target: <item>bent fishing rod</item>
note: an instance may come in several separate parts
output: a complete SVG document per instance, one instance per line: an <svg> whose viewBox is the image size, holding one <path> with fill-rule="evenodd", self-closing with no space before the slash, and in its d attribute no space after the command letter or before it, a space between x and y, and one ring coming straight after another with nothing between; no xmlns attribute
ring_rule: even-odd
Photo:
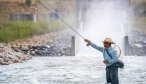
<svg viewBox="0 0 146 84"><path fill-rule="evenodd" d="M58 18L65 24L69 27L67 28L70 28L72 30L79 36L84 40L86 39L76 30L74 29L76 28L71 27L67 22L60 17L53 11L50 9L44 4L39 0L38 1L44 8L48 10L52 13ZM114 48L117 46L118 47L120 51L119 56L119 58L121 54L121 50L119 46L117 45L115 45ZM91 45L89 44L88 42L87 46Z"/></svg>
<svg viewBox="0 0 146 84"><path fill-rule="evenodd" d="M67 28L70 28L72 30L79 36L83 39L85 40L85 38L76 30L74 29L76 28L71 27L67 22L60 17L53 11L50 9L44 4L39 0L38 1L41 5L52 13L58 18L65 24L69 27Z"/></svg>

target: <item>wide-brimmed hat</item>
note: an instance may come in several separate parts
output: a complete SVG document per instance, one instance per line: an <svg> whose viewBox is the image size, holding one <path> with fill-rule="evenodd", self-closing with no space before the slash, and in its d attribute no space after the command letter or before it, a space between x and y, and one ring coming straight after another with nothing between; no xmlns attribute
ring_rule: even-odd
<svg viewBox="0 0 146 84"><path fill-rule="evenodd" d="M104 41L100 41L103 42L107 42L108 43L115 44L112 40L111 38L105 38Z"/></svg>

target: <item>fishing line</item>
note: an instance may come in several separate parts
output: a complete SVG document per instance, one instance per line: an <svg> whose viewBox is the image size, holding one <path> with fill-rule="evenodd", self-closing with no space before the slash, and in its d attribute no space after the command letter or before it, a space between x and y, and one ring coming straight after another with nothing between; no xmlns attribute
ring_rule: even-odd
<svg viewBox="0 0 146 84"><path fill-rule="evenodd" d="M114 49L115 48L117 47L119 50L119 59L120 57L122 52L120 47L118 45L114 45Z"/></svg>
<svg viewBox="0 0 146 84"><path fill-rule="evenodd" d="M39 0L38 1L41 5L52 13L59 18L62 22L68 26L68 28L70 28L72 30L79 36L83 39L85 39L83 36L72 27L64 20L60 17L54 12L45 5Z"/></svg>

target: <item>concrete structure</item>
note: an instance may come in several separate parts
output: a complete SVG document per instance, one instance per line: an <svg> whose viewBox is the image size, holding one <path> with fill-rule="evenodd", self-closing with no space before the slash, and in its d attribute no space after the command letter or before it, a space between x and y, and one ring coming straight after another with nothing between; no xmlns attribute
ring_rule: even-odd
<svg viewBox="0 0 146 84"><path fill-rule="evenodd" d="M19 20L26 21L27 20L28 21L32 21L36 22L37 20L37 15L35 14L11 14L10 16L10 20L15 21Z"/></svg>

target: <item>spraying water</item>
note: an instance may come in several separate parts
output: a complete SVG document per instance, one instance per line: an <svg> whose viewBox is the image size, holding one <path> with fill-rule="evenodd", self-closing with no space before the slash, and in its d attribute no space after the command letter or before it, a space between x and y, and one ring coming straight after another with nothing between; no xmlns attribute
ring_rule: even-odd
<svg viewBox="0 0 146 84"><path fill-rule="evenodd" d="M101 41L105 38L107 37L111 37L115 43L121 47L122 49L122 51L124 51L123 39L124 39L125 33L126 32L124 28L125 24L125 19L127 16L125 9L123 3L124 5L123 1L121 4L121 0L117 2L115 1L106 1L108 0L99 1L95 0L97 1L90 1L90 4L88 8L87 9L86 13L84 17L85 17L84 21L82 21L82 25L80 29L81 29L81 33L88 39L100 46L102 46L102 45ZM81 39L79 43L80 44L82 44L79 47L79 54L85 55L90 54L97 54L97 51L87 47L83 44L85 44Z"/></svg>

